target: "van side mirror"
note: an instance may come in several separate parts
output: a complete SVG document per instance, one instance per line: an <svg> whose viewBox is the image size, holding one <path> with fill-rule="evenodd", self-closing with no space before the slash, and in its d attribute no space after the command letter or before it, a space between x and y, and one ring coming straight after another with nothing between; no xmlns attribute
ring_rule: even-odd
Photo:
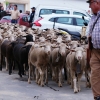
<svg viewBox="0 0 100 100"><path fill-rule="evenodd" d="M82 19L85 21L84 15L83 17L82 15Z"/></svg>
<svg viewBox="0 0 100 100"><path fill-rule="evenodd" d="M86 26L88 26L88 23L86 22L82 23Z"/></svg>

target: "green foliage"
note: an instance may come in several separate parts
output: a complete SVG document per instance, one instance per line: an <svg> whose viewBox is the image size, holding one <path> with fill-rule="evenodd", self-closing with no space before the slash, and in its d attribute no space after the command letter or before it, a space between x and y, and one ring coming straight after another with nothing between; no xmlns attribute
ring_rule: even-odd
<svg viewBox="0 0 100 100"><path fill-rule="evenodd" d="M7 1L4 2L6 3L4 4L9 5L9 2Z"/></svg>

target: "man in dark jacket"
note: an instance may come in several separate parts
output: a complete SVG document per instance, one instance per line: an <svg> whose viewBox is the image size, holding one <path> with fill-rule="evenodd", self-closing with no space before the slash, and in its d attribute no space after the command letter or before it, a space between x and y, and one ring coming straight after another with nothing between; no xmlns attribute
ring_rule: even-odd
<svg viewBox="0 0 100 100"><path fill-rule="evenodd" d="M33 18L34 20L35 11L35 7L30 8L32 9L32 12L30 16L30 21L29 19L30 26L32 26Z"/></svg>
<svg viewBox="0 0 100 100"><path fill-rule="evenodd" d="M2 5L0 12L0 19L4 16L6 16L6 11L4 11L4 7Z"/></svg>
<svg viewBox="0 0 100 100"><path fill-rule="evenodd" d="M1 12L2 3L0 1L0 10Z"/></svg>

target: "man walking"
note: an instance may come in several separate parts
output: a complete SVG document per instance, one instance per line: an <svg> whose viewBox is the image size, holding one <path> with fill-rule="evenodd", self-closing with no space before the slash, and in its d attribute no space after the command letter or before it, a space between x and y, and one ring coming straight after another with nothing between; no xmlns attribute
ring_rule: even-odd
<svg viewBox="0 0 100 100"><path fill-rule="evenodd" d="M93 47L93 48L91 52L90 67L91 65L91 84L94 97L95 100L100 100L100 0L88 0L87 3L89 3L89 7L90 7L94 15L92 16L90 21L89 24L89 29L88 33L89 31L89 36L91 37L92 41L91 40Z"/></svg>
<svg viewBox="0 0 100 100"><path fill-rule="evenodd" d="M14 5L14 10L10 10L9 12L11 13L11 23L15 23L16 24L20 15L20 13L18 9L17 10L17 5Z"/></svg>

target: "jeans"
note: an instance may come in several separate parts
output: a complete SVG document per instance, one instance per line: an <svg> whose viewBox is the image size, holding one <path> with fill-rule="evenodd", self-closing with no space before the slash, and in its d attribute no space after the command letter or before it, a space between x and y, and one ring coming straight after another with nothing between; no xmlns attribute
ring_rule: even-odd
<svg viewBox="0 0 100 100"><path fill-rule="evenodd" d="M16 19L12 19L11 22L11 23L15 23L16 25L17 21Z"/></svg>

